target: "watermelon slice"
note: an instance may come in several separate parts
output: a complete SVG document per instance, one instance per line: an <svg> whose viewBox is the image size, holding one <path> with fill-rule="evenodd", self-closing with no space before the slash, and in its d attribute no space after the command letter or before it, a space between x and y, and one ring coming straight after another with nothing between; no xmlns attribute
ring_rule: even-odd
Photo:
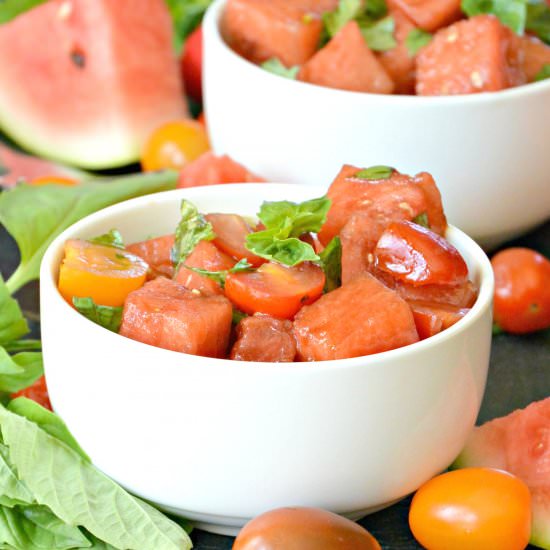
<svg viewBox="0 0 550 550"><path fill-rule="evenodd" d="M451 468L476 467L488 467L501 469L516 475L528 485L532 495L533 520L530 544L546 549L550 549L550 397L534 403L523 409L517 410L507 416L490 421L474 429L468 440L464 449Z"/></svg>
<svg viewBox="0 0 550 550"><path fill-rule="evenodd" d="M99 169L125 165L138 159L142 144L152 130L167 121L187 116L177 59L172 48L172 22L164 0L69 0L50 0L0 27L0 128L22 146L45 157L81 167Z"/></svg>

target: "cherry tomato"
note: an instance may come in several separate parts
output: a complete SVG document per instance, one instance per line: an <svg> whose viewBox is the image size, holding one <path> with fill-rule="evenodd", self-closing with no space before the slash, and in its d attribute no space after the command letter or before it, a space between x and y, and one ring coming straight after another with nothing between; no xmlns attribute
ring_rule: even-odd
<svg viewBox="0 0 550 550"><path fill-rule="evenodd" d="M202 53L203 49L202 44L202 27L200 26L188 36L185 42L181 60L182 75L183 75L185 90L190 97L199 102L202 102Z"/></svg>
<svg viewBox="0 0 550 550"><path fill-rule="evenodd" d="M511 333L521 334L544 329L550 327L550 260L533 250L525 248L509 248L496 254L491 261L495 276L494 317L495 323L504 330Z"/></svg>
<svg viewBox="0 0 550 550"><path fill-rule="evenodd" d="M38 186L50 184L55 184L59 185L70 186L76 185L79 183L76 179L68 177L57 175L53 175L49 176L43 176L37 177L28 182L32 185Z"/></svg>
<svg viewBox="0 0 550 550"><path fill-rule="evenodd" d="M58 287L61 294L72 306L72 297L91 297L96 304L110 306L122 306L127 296L130 292L139 288L144 284L148 269L147 263L140 258L124 250L112 247L94 244L84 240L70 239L65 243L65 256L60 266Z"/></svg>
<svg viewBox="0 0 550 550"><path fill-rule="evenodd" d="M439 235L428 229L409 221L391 223L382 234L374 251L374 259L376 267L390 274L395 278L414 285L438 284L453 286L463 284L468 278L468 269L466 263L456 248Z"/></svg>
<svg viewBox="0 0 550 550"><path fill-rule="evenodd" d="M245 248L245 244L246 236L254 231L243 217L236 214L207 214L205 217L212 225L216 237L213 242L221 250L227 254L238 260L245 258L249 263L255 267L259 266L266 261L257 256Z"/></svg>
<svg viewBox="0 0 550 550"><path fill-rule="evenodd" d="M310 508L294 507L290 508L282 508L265 513L255 518L245 525L234 542L233 550L380 550L380 546L374 537L362 527L352 521L325 510Z"/></svg>
<svg viewBox="0 0 550 550"><path fill-rule="evenodd" d="M49 398L45 377L43 375L30 386L11 395L12 399L19 397L25 397L34 401L46 408L52 411L52 407Z"/></svg>
<svg viewBox="0 0 550 550"><path fill-rule="evenodd" d="M314 302L322 293L325 282L325 276L323 270L315 264L305 262L293 267L289 267L276 263L269 262L263 264L255 271L229 274L226 280L225 289L226 295L238 308L247 313L265 313L281 319L291 319L300 309L304 305Z"/></svg>
<svg viewBox="0 0 550 550"><path fill-rule="evenodd" d="M434 335L448 328L457 322L467 314L471 310L468 308L463 308L450 304L444 304L435 302L410 300L408 302L413 314L418 334L421 340Z"/></svg>
<svg viewBox="0 0 550 550"><path fill-rule="evenodd" d="M180 169L210 149L209 141L204 126L193 120L182 120L168 123L155 130L146 142L142 152L141 163L144 171L152 171L164 169Z"/></svg>
<svg viewBox="0 0 550 550"><path fill-rule="evenodd" d="M530 537L531 521L531 497L528 487L518 478L506 472L485 468L468 468L442 474L429 481L419 489L413 499L409 514L409 523L414 536L422 546L428 550L487 550L491 549L506 550L523 550L527 545Z"/></svg>

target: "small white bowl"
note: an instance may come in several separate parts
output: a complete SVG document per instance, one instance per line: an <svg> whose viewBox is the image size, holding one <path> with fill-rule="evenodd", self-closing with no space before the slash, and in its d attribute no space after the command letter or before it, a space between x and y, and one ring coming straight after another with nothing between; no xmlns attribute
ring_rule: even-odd
<svg viewBox="0 0 550 550"><path fill-rule="evenodd" d="M233 533L249 519L265 511L285 505L319 506L356 519L403 497L450 464L461 449L475 421L484 392L491 340L493 277L489 261L477 244L456 228L449 228L448 237L466 258L472 279L480 285L479 298L471 311L454 326L426 341L372 356L326 362L280 364L240 362L187 355L146 345L110 332L84 318L65 303L56 286L64 242L70 238L88 238L117 227L127 243L173 231L179 217L179 202L184 196L205 212L236 212L254 216L262 200L303 200L324 194L320 188L279 184L243 184L177 190L127 201L87 217L65 231L48 248L41 267L41 314L45 368L52 404L97 466L131 491L169 511L199 522L201 527L214 532Z"/></svg>
<svg viewBox="0 0 550 550"><path fill-rule="evenodd" d="M494 246L543 222L550 217L550 80L499 92L448 97L389 96L336 90L278 77L241 58L226 45L219 32L219 21L226 0L216 0L204 18L204 94L207 122L213 148L220 153L226 153L269 180L328 186L331 176L338 172L342 159L362 167L383 164L399 167L403 172L414 173L425 170L433 174L442 193L451 222L486 246Z"/></svg>

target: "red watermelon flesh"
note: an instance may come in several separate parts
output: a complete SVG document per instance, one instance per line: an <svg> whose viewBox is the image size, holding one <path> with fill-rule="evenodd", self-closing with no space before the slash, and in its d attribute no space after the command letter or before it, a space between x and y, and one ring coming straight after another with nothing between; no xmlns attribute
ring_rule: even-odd
<svg viewBox="0 0 550 550"><path fill-rule="evenodd" d="M455 462L452 468L475 467L490 467L505 470L517 476L527 484L532 495L533 518L531 544L550 550L550 396L542 401L534 402L524 409L517 410L507 416L490 421L474 429L468 440L464 449Z"/></svg>
<svg viewBox="0 0 550 550"><path fill-rule="evenodd" d="M50 0L0 27L0 128L17 142L35 153L73 165L99 169L124 165L138 159L142 144L152 130L167 121L187 116L177 59L172 49L172 23L164 0Z"/></svg>

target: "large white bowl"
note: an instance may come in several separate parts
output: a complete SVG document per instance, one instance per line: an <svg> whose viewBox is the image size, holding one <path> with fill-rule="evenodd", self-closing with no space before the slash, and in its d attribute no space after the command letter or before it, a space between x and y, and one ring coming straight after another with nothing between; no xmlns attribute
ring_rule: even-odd
<svg viewBox="0 0 550 550"><path fill-rule="evenodd" d="M256 514L284 505L308 505L326 508L356 518L401 498L447 466L460 451L476 418L485 387L491 336L492 270L484 253L467 235L451 227L447 236L463 254L480 289L479 299L466 317L445 332L411 346L367 357L314 363L273 364L240 362L193 356L156 348L109 332L81 316L64 301L55 287L65 239L93 236L118 227L127 243L172 231L178 220L180 198L187 197L203 211L238 212L254 216L262 200L302 200L323 194L319 188L276 184L248 184L179 190L131 200L103 210L75 224L55 240L46 252L41 269L41 305L43 348L46 374L53 405L97 466L133 492L173 512L199 522L204 529L230 534Z"/></svg>
<svg viewBox="0 0 550 550"><path fill-rule="evenodd" d="M444 97L388 96L330 89L275 76L240 57L227 46L219 33L219 20L226 0L217 0L210 8L203 23L204 43L204 99L211 142L216 151L229 154L269 180L327 186L340 167L342 158L361 167L383 164L394 166L407 173L428 171L433 174L442 193L450 221L486 246L493 246L550 218L550 80L500 92L464 96Z"/></svg>

